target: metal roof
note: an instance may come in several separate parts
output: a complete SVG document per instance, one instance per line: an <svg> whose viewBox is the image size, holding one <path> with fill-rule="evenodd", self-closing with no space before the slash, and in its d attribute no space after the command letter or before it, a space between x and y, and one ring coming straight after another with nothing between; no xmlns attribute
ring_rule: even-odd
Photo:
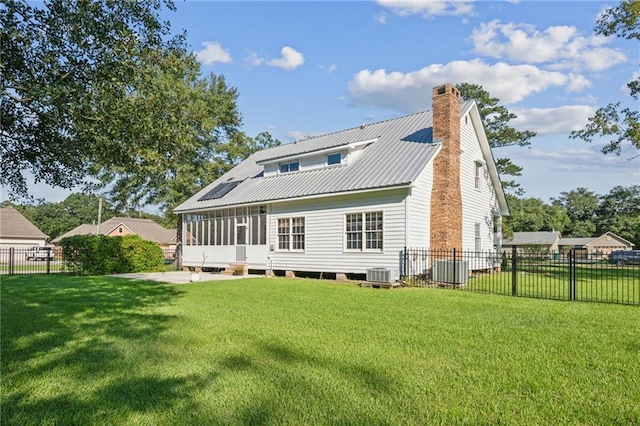
<svg viewBox="0 0 640 426"><path fill-rule="evenodd" d="M257 203L303 197L408 185L414 181L439 151L441 144L432 138L432 111L429 110L379 122L318 136L257 152L177 207L174 211L179 212L191 211L232 205ZM331 148L343 146L372 139L377 140L365 148L361 155L348 165L263 177L261 163L276 159L297 156ZM198 201L220 183L241 180L238 186L221 198ZM470 101L461 106L461 113L468 112Z"/></svg>

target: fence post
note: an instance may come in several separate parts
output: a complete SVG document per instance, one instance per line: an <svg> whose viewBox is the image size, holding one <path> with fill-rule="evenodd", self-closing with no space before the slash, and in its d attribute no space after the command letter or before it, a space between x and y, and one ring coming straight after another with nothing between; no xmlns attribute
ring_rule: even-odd
<svg viewBox="0 0 640 426"><path fill-rule="evenodd" d="M577 300L576 283L576 271L577 267L576 256L576 250L572 248L569 252L570 261L569 262L569 300L573 301Z"/></svg>
<svg viewBox="0 0 640 426"><path fill-rule="evenodd" d="M13 275L14 271L14 253L15 249L14 247L10 247L9 250L9 272L8 270L9 275Z"/></svg>
<svg viewBox="0 0 640 426"><path fill-rule="evenodd" d="M403 253L403 260L402 264L403 270L401 275L405 278L407 277L408 264L407 253L407 248L405 245Z"/></svg>
<svg viewBox="0 0 640 426"><path fill-rule="evenodd" d="M453 283L454 287L456 287L458 282L458 276L457 257L457 253L456 248L453 248Z"/></svg>
<svg viewBox="0 0 640 426"><path fill-rule="evenodd" d="M50 274L50 264L52 256L52 252L51 248L47 248L46 267L46 274Z"/></svg>
<svg viewBox="0 0 640 426"><path fill-rule="evenodd" d="M517 246L512 246L512 260L511 264L512 272L512 296L517 296Z"/></svg>
<svg viewBox="0 0 640 426"><path fill-rule="evenodd" d="M568 253L568 300L573 300L572 297L573 293L572 286L572 280L573 260L574 262L573 253L573 249L570 249Z"/></svg>

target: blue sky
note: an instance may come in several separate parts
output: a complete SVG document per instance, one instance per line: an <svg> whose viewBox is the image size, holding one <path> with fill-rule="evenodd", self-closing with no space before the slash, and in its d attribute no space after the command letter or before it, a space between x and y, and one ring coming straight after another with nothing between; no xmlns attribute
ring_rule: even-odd
<svg viewBox="0 0 640 426"><path fill-rule="evenodd" d="M244 129L250 136L266 130L285 143L307 136L329 132L431 108L431 87L447 82L480 84L518 116L513 126L539 132L529 148L502 148L494 151L494 157L508 157L525 168L519 180L528 196L548 200L581 185L603 195L616 185L640 184L640 159L626 161L635 154L630 148L619 157L600 153L601 143L590 144L568 138L569 131L582 128L598 106L617 101L637 109L624 84L639 74L640 53L636 42L595 36L592 30L599 13L616 2L582 1L461 2L380 0L376 2L354 1L291 2L176 1L177 11L164 13L163 18L170 21L174 32L185 29L188 43L201 60L203 73L223 74L229 84L239 89L238 105L244 119ZM60 201L66 194L48 189L44 196L50 201ZM33 188L36 197L44 188Z"/></svg>

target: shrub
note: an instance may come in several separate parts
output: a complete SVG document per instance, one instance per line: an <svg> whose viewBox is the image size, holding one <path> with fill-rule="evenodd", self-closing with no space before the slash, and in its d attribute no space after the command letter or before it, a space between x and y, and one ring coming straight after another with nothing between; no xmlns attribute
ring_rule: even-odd
<svg viewBox="0 0 640 426"><path fill-rule="evenodd" d="M161 248L156 244L150 241L144 240L135 235L121 236L121 253L127 269L131 272L139 272L164 271L164 257Z"/></svg>
<svg viewBox="0 0 640 426"><path fill-rule="evenodd" d="M152 242L143 240L138 236L110 237L102 235L78 235L62 239L61 244L63 248L63 259L69 271L82 275L101 275L117 273L159 271L163 270L164 263L162 251L157 245Z"/></svg>

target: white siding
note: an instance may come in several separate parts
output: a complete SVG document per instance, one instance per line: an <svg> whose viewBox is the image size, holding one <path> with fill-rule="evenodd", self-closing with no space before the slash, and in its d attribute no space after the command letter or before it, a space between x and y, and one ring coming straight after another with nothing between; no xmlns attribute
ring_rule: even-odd
<svg viewBox="0 0 640 426"><path fill-rule="evenodd" d="M292 157L282 160L282 162L290 162L298 160L300 165L300 171L308 171L327 167L327 155L332 154L341 153L343 160L343 164L347 164L344 159L347 155L347 150L339 150L328 153L323 153L316 155L306 155L300 158ZM279 163L271 163L264 165L264 177L278 175Z"/></svg>
<svg viewBox="0 0 640 426"><path fill-rule="evenodd" d="M38 246L42 247L46 245L46 242L44 238L16 238L7 237L3 238L0 238L0 247L4 248L13 247L29 247Z"/></svg>
<svg viewBox="0 0 640 426"><path fill-rule="evenodd" d="M431 195L433 183L433 162L429 162L422 173L414 183L412 187L411 194L407 200L408 207L407 234L407 247L414 247L427 248L430 244L430 211Z"/></svg>
<svg viewBox="0 0 640 426"><path fill-rule="evenodd" d="M182 266L194 267L198 267L202 265L203 259L203 253L206 258L204 264L205 267L216 268L226 268L231 264L237 262L236 257L236 246L190 246L182 245L183 255ZM268 256L268 245L246 245L246 262L248 269L256 269L263 270L268 268L267 260Z"/></svg>
<svg viewBox="0 0 640 426"><path fill-rule="evenodd" d="M499 207L496 195L485 163L493 160L483 158L478 139L471 119L466 120L463 116L461 120L461 146L462 150L461 159L461 187L463 211L463 250L475 250L475 224L480 223L481 250L485 251L494 250L493 218L499 214ZM483 163L480 175L480 188L476 190L475 175L478 160ZM477 268L484 269L484 265L475 265Z"/></svg>
<svg viewBox="0 0 640 426"><path fill-rule="evenodd" d="M408 190L404 188L356 194L326 197L316 199L285 202L272 204L268 230L269 242L273 247L270 258L271 268L275 270L289 270L346 273L365 273L368 268L377 267L400 268L400 254L405 244L405 200ZM383 211L383 251L347 252L344 247L345 235L345 213ZM289 217L305 217L305 252L277 251L277 219Z"/></svg>

